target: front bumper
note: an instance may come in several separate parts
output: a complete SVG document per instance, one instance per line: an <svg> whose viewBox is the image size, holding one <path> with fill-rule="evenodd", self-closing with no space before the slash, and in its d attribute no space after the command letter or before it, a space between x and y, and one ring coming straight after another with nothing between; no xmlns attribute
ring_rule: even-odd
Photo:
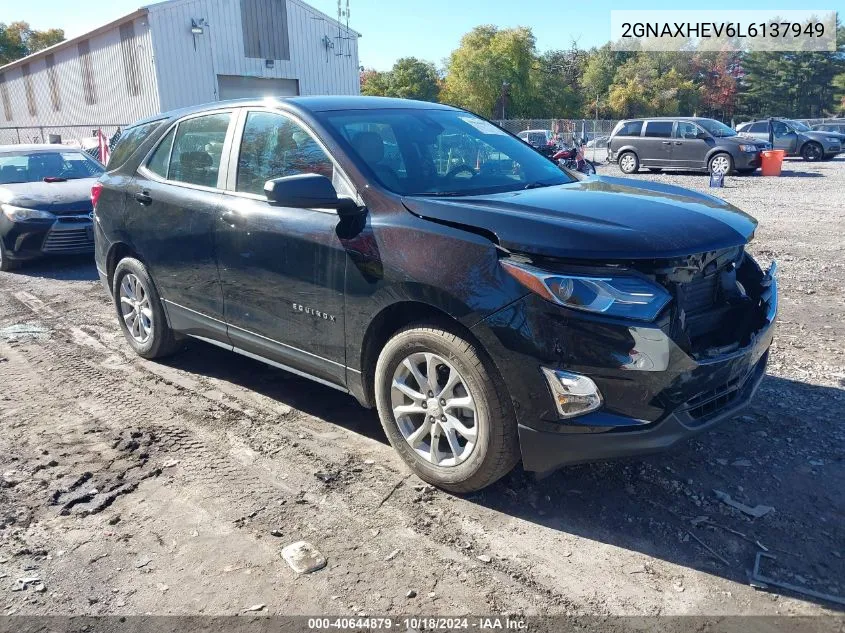
<svg viewBox="0 0 845 633"><path fill-rule="evenodd" d="M13 222L0 214L0 237L3 241L7 256L12 260L21 261L31 260L47 255L67 255L92 253L94 248L93 225L90 215L77 215L59 216L54 220L35 220L23 222Z"/></svg>
<svg viewBox="0 0 845 633"><path fill-rule="evenodd" d="M734 165L735 169L740 170L757 169L762 165L761 152L737 152L734 157Z"/></svg>
<svg viewBox="0 0 845 633"><path fill-rule="evenodd" d="M524 468L529 471L548 472L565 465L662 451L737 414L750 402L765 373L777 309L777 281L772 275L766 277L770 285L761 320L765 323L752 334L747 345L729 353L707 357L688 354L657 324L633 324L598 316L573 313L530 295L489 317L473 330L491 355L510 392L516 413ZM574 418L561 421L540 367L549 367L585 375L597 385L603 397L602 409Z"/></svg>

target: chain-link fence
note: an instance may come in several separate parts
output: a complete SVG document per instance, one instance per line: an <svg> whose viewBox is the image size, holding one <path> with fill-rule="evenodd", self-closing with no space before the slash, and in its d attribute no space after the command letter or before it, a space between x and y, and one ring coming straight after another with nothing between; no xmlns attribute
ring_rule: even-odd
<svg viewBox="0 0 845 633"><path fill-rule="evenodd" d="M582 138L587 141L586 158L594 162L602 162L606 160L607 154L607 140L619 120L595 119L511 119L494 121L497 125L514 134L528 130L550 130L562 145L573 146Z"/></svg>
<svg viewBox="0 0 845 633"><path fill-rule="evenodd" d="M0 127L0 145L28 144L32 143L37 144L60 144L83 149L87 151L96 157L98 148L97 131L101 129L103 133L110 141L110 146L113 147L120 135L120 131L126 126L117 124L86 124L88 125L64 126L12 127Z"/></svg>

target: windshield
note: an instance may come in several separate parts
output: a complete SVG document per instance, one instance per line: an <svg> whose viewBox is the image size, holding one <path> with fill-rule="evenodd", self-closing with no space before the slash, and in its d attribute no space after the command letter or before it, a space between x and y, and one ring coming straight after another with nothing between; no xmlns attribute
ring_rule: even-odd
<svg viewBox="0 0 845 633"><path fill-rule="evenodd" d="M789 120L788 122L791 127L798 131L811 131L811 128L805 124L801 122L793 120Z"/></svg>
<svg viewBox="0 0 845 633"><path fill-rule="evenodd" d="M104 169L99 163L82 152L75 150L58 150L56 151L32 151L10 152L0 154L0 185L5 184L38 182L53 178L64 180L70 180L88 178L97 178L103 173Z"/></svg>
<svg viewBox="0 0 845 633"><path fill-rule="evenodd" d="M404 110L388 109L384 110L337 111L322 113L321 117L334 134L338 136L355 162L366 167L382 186L400 195L430 195L443 196L478 195L569 183L574 181L553 163L520 141L486 120L463 111L410 109Z"/></svg>
<svg viewBox="0 0 845 633"><path fill-rule="evenodd" d="M718 121L710 119L697 120L698 125L702 127L713 136L718 138L736 136L738 133L726 125Z"/></svg>

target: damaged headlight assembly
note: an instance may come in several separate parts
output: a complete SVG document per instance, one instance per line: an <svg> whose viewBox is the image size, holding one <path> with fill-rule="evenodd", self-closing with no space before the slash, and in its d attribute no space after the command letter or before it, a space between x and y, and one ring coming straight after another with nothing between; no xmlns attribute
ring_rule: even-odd
<svg viewBox="0 0 845 633"><path fill-rule="evenodd" d="M547 272L520 262L502 260L501 264L505 270L525 287L545 299L568 308L610 316L646 321L653 321L671 300L671 295L662 287L638 276L621 274L615 275L590 276Z"/></svg>

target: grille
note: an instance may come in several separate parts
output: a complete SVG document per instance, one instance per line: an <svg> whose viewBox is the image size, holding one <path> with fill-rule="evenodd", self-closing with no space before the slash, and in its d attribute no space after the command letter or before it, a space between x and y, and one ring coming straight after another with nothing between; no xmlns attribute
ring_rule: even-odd
<svg viewBox="0 0 845 633"><path fill-rule="evenodd" d="M49 232L42 245L42 251L46 253L84 252L93 250L94 246L93 238L88 228L84 227L77 228L66 228L58 229L54 228Z"/></svg>
<svg viewBox="0 0 845 633"><path fill-rule="evenodd" d="M697 420L708 417L724 408L736 399L740 392L741 381L737 379L710 391L700 394L688 401L687 406L689 407L688 412L690 416Z"/></svg>
<svg viewBox="0 0 845 633"><path fill-rule="evenodd" d="M719 274L712 274L689 282L681 286L681 293L680 302L681 306L687 314L693 314L713 307L716 300L718 284L719 284Z"/></svg>

